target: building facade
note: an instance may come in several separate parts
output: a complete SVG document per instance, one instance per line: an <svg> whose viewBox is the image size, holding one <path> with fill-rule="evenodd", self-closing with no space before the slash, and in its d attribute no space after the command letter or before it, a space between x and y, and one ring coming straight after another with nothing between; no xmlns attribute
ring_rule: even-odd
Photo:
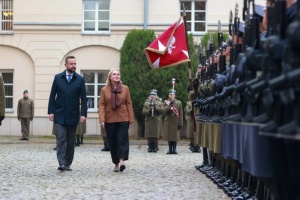
<svg viewBox="0 0 300 200"><path fill-rule="evenodd" d="M222 22L223 30L228 30L229 10L234 10L235 0L152 0L27 0L0 0L0 73L3 77L5 83L6 101L6 116L0 127L0 135L19 135L21 127L17 118L17 104L25 89L29 91L29 97L35 101L35 117L31 125L31 135L52 135L52 122L49 121L47 112L48 100L54 75L64 70L64 58L69 55L74 55L77 59L77 72L84 76L86 83L88 102L87 134L94 135L100 135L97 111L97 103L99 99L99 91L104 85L108 71L112 68L119 68L120 55L119 51L128 32L133 29L153 29L158 36L179 18L184 6L186 13L188 31L194 35L195 44L199 44L200 37L208 32L217 30L218 19ZM129 131L131 135L137 135L137 125ZM241 12L243 0L238 0Z"/></svg>

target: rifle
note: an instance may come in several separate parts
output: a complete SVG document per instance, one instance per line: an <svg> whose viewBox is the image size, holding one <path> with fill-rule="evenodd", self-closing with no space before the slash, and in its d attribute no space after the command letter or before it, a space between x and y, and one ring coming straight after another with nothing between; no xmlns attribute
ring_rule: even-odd
<svg viewBox="0 0 300 200"><path fill-rule="evenodd" d="M298 10L296 17L296 20L289 25L287 38L283 51L284 53L282 57L284 65L282 67L282 71L281 75L269 80L268 83L269 86L272 90L275 95L279 96L280 102L276 101L274 102L281 106L282 109L278 108L275 109L273 114L283 113L280 118L273 117L268 126L263 127L262 130L264 132L279 132L278 136L279 135L284 134L280 137L287 137L291 138L292 134L299 133L300 119L300 113L299 115L300 107L300 89L299 85L300 73L300 69L298 68L300 63L299 54L300 50L298 44L299 39L300 15L299 8L300 10L300 1L297 2ZM286 35L278 30L277 34L284 38ZM290 110L288 116L283 110ZM285 24L284 18L281 23ZM272 130L271 125L275 126ZM281 9L279 7L277 10Z"/></svg>
<svg viewBox="0 0 300 200"><path fill-rule="evenodd" d="M219 49L221 52L221 54L219 58L219 68L218 73L221 74L225 71L226 67L226 58L224 54L223 56L223 35L221 27L221 23L219 19L218 26L218 41Z"/></svg>

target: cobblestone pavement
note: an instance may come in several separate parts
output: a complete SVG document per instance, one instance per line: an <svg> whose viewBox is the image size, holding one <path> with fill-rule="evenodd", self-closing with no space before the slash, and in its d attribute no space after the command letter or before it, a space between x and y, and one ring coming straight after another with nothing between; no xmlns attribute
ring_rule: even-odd
<svg viewBox="0 0 300 200"><path fill-rule="evenodd" d="M97 141L86 141L86 143L75 149L75 157L72 166L73 171L67 171L61 172L57 170L58 164L55 151L53 151L54 143L54 139L30 139L30 141L19 141L17 137L0 137L0 199L6 199L20 200L35 199L39 200L44 199L87 199L91 200L96 199L157 199L161 200L166 199L207 199L211 200L224 199L229 199L212 181L193 167L202 161L202 154L198 153L191 153L186 144L181 142L177 149L179 154L175 155L167 155L167 146L161 141L159 153L147 153L147 147L145 142L131 141L130 149L129 160L125 161L126 169L122 172L113 172L114 165L112 165L109 152L101 152L102 145Z"/></svg>

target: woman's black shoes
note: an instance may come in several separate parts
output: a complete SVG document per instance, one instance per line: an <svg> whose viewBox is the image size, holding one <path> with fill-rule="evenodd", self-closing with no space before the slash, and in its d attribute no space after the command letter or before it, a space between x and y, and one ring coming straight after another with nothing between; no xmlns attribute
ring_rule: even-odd
<svg viewBox="0 0 300 200"><path fill-rule="evenodd" d="M120 168L120 172L121 172L126 168L125 165L121 165Z"/></svg>

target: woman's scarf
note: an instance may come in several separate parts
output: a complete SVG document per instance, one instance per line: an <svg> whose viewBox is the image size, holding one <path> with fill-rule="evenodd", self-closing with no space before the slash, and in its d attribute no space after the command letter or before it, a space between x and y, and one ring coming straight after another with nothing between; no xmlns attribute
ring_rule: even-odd
<svg viewBox="0 0 300 200"><path fill-rule="evenodd" d="M112 85L111 88L111 106L113 110L120 106L120 103L117 93L121 93L122 91L122 83L121 85L120 81L115 89Z"/></svg>

